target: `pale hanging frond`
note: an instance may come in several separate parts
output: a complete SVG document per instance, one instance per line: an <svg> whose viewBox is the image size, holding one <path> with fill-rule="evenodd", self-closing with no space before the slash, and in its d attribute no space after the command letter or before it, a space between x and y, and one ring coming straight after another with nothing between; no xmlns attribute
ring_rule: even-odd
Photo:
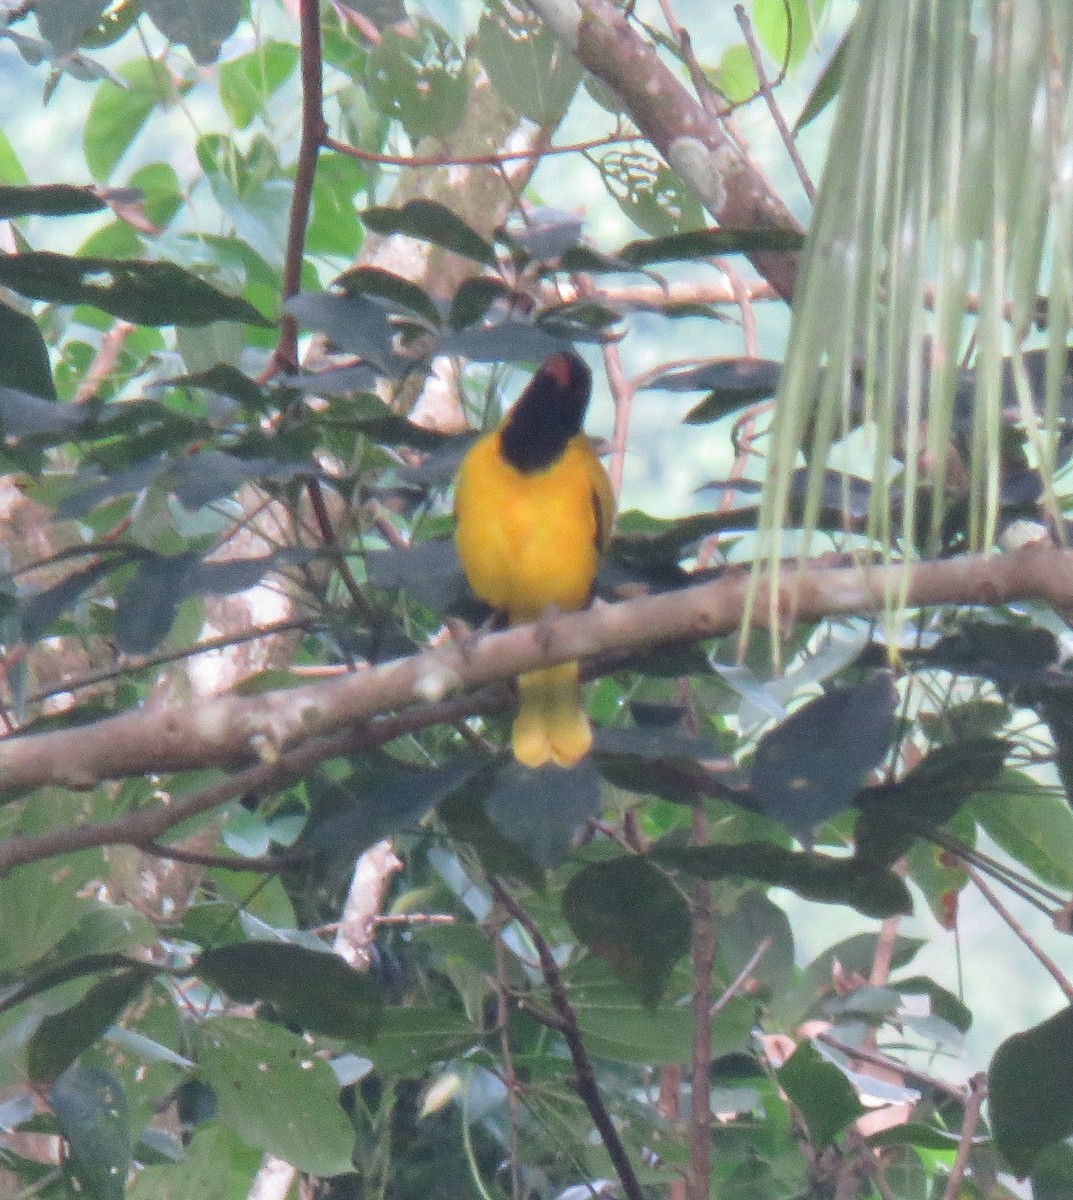
<svg viewBox="0 0 1073 1200"><path fill-rule="evenodd" d="M1037 0L864 0L851 32L836 124L795 298L789 347L776 402L762 513L759 566L776 576L787 555L789 504L802 459L809 467L801 532L802 559L814 541L831 449L853 430L863 430L873 456L860 470L873 482L864 553L891 562L942 553L944 520L953 499L966 510L967 549L984 550L994 545L1000 502L1004 438L1010 425L1003 359L1031 455L1042 471L1046 508L1057 519L1053 482L1062 380L1066 374L1073 263L1073 11ZM1023 357L1033 340L1047 351L1043 404L1033 397ZM777 588L771 588L769 620L778 627ZM902 596L892 593L889 611L896 612Z"/></svg>

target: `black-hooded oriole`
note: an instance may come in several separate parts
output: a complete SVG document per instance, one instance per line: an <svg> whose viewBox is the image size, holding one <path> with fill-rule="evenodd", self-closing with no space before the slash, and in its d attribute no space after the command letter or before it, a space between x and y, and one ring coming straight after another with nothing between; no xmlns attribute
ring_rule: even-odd
<svg viewBox="0 0 1073 1200"><path fill-rule="evenodd" d="M615 506L610 480L582 429L591 389L590 370L576 354L564 352L551 355L528 384L499 429L482 437L466 454L457 477L455 502L457 546L465 574L475 594L515 625L536 620L548 612L579 610L590 602L601 549L609 536ZM516 760L531 768L550 763L572 767L590 750L593 732L581 702L577 662L523 674L519 679L520 708L513 726L512 746Z"/></svg>

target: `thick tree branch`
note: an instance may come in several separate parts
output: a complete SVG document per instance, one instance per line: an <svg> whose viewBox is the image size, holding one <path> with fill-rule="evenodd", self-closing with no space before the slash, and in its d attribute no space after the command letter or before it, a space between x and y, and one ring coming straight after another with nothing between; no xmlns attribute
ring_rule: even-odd
<svg viewBox="0 0 1073 1200"><path fill-rule="evenodd" d="M106 779L210 767L243 767L259 760L269 764L284 750L365 722L374 716L440 700L449 693L508 679L534 668L610 653L725 635L739 628L751 579L746 571L729 571L715 581L674 592L594 608L444 646L313 685L251 697L225 694L187 706L131 711L84 727L0 739L0 795L48 785L87 789ZM1073 553L1037 543L1006 555L965 557L910 566L815 568L783 572L776 605L784 624L839 615L877 613L887 607L908 573L906 604L911 607L951 603L989 606L1033 598L1073 609ZM770 611L762 594L756 612Z"/></svg>
<svg viewBox="0 0 1073 1200"><path fill-rule="evenodd" d="M586 67L614 90L631 119L721 225L739 229L800 231L800 226L754 162L727 133L719 117L707 111L665 65L655 48L643 39L610 0L528 0L531 6ZM792 297L799 264L797 254L759 251L749 256L757 269L785 299Z"/></svg>

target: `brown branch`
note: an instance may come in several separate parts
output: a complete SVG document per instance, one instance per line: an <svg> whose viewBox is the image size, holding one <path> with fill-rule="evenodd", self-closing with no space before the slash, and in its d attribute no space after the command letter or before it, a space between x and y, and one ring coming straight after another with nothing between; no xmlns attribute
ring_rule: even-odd
<svg viewBox="0 0 1073 1200"><path fill-rule="evenodd" d="M774 95L773 86L767 78L760 49L756 42L751 23L742 4L736 4L734 11L752 60L757 77L759 89L810 203L815 201L815 187L797 148L796 144Z"/></svg>
<svg viewBox="0 0 1073 1200"><path fill-rule="evenodd" d="M961 1183L967 1168L982 1105L987 1095L986 1077L982 1074L977 1074L970 1080L968 1100L965 1107L960 1135L956 1155L942 1200L956 1200L961 1194Z"/></svg>
<svg viewBox="0 0 1073 1200"><path fill-rule="evenodd" d="M201 641L185 648L125 661L119 665L102 669L58 682L27 696L26 704L36 704L52 696L71 693L151 668L180 661L187 658L288 632L311 629L311 620L290 619L238 633L229 633Z"/></svg>
<svg viewBox="0 0 1073 1200"><path fill-rule="evenodd" d="M181 800L131 812L109 821L59 829L45 834L0 840L0 876L15 866L89 848L111 845L132 845L159 856L195 861L184 847L175 856L156 840L179 824L246 794L265 794L277 791L304 777L328 760L373 749L431 723L455 721L462 716L501 710L507 702L506 688L490 687L477 694L439 702L397 716L374 719L364 729L344 731L333 736L314 739L272 761L262 762ZM277 870L306 860L306 854L292 851L252 866L248 859L228 860L229 869Z"/></svg>
<svg viewBox="0 0 1073 1200"><path fill-rule="evenodd" d="M561 1032L571 1056L575 1071L574 1088L586 1106L617 1173L627 1200L644 1200L643 1192L628 1156L598 1089L595 1073L584 1046L573 1009L569 1002L559 969L548 945L537 925L509 891L495 879L490 879L493 896L502 908L525 929L538 953L541 969L555 1013L555 1027Z"/></svg>
<svg viewBox="0 0 1073 1200"><path fill-rule="evenodd" d="M692 96L661 59L655 47L643 40L611 0L531 0L531 6L584 66L614 90L630 118L718 222L724 226L739 229L800 231L800 226L754 162L728 134L722 117L708 110ZM748 257L782 297L791 298L799 267L798 254L757 250Z"/></svg>
<svg viewBox="0 0 1073 1200"><path fill-rule="evenodd" d="M300 288L306 229L309 217L317 157L328 129L323 114L323 86L319 0L300 0L300 38L302 98L301 107L301 132L289 221L283 272L283 299L297 295ZM297 369L297 322L286 313L281 319L281 332L274 358L285 370Z"/></svg>
<svg viewBox="0 0 1073 1200"><path fill-rule="evenodd" d="M730 570L711 582L676 591L593 608L438 647L328 681L257 696L219 695L185 706L134 710L82 727L0 739L0 796L50 784L89 789L105 779L212 767L244 767L260 758L267 762L286 749L351 728L375 716L443 699L448 692L479 688L537 668L614 653L727 635L739 628L751 583L747 571ZM783 572L776 606L786 631L797 621L882 612L904 580L908 607L954 603L990 606L1031 599L1073 607L1073 553L1036 543L1005 555L977 555L913 565L828 567ZM425 724L446 718L427 708ZM766 599L756 609L768 612Z"/></svg>
<svg viewBox="0 0 1073 1200"><path fill-rule="evenodd" d="M415 168L472 166L499 166L510 162L541 159L550 155L580 153L606 146L639 141L638 135L613 134L580 142L556 146L539 146L526 150L459 156L447 154L417 155L394 155L381 152L366 151L330 137L324 139L324 146L359 161L374 163L378 165Z"/></svg>

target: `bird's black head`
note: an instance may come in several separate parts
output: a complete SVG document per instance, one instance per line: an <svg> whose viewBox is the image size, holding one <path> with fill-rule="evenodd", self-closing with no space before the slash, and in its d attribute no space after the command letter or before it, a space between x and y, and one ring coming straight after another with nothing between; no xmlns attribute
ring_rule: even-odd
<svg viewBox="0 0 1073 1200"><path fill-rule="evenodd" d="M503 456L518 472L531 473L547 469L560 457L570 440L581 431L590 396L592 375L583 360L572 352L560 352L548 357L508 414L500 435Z"/></svg>

